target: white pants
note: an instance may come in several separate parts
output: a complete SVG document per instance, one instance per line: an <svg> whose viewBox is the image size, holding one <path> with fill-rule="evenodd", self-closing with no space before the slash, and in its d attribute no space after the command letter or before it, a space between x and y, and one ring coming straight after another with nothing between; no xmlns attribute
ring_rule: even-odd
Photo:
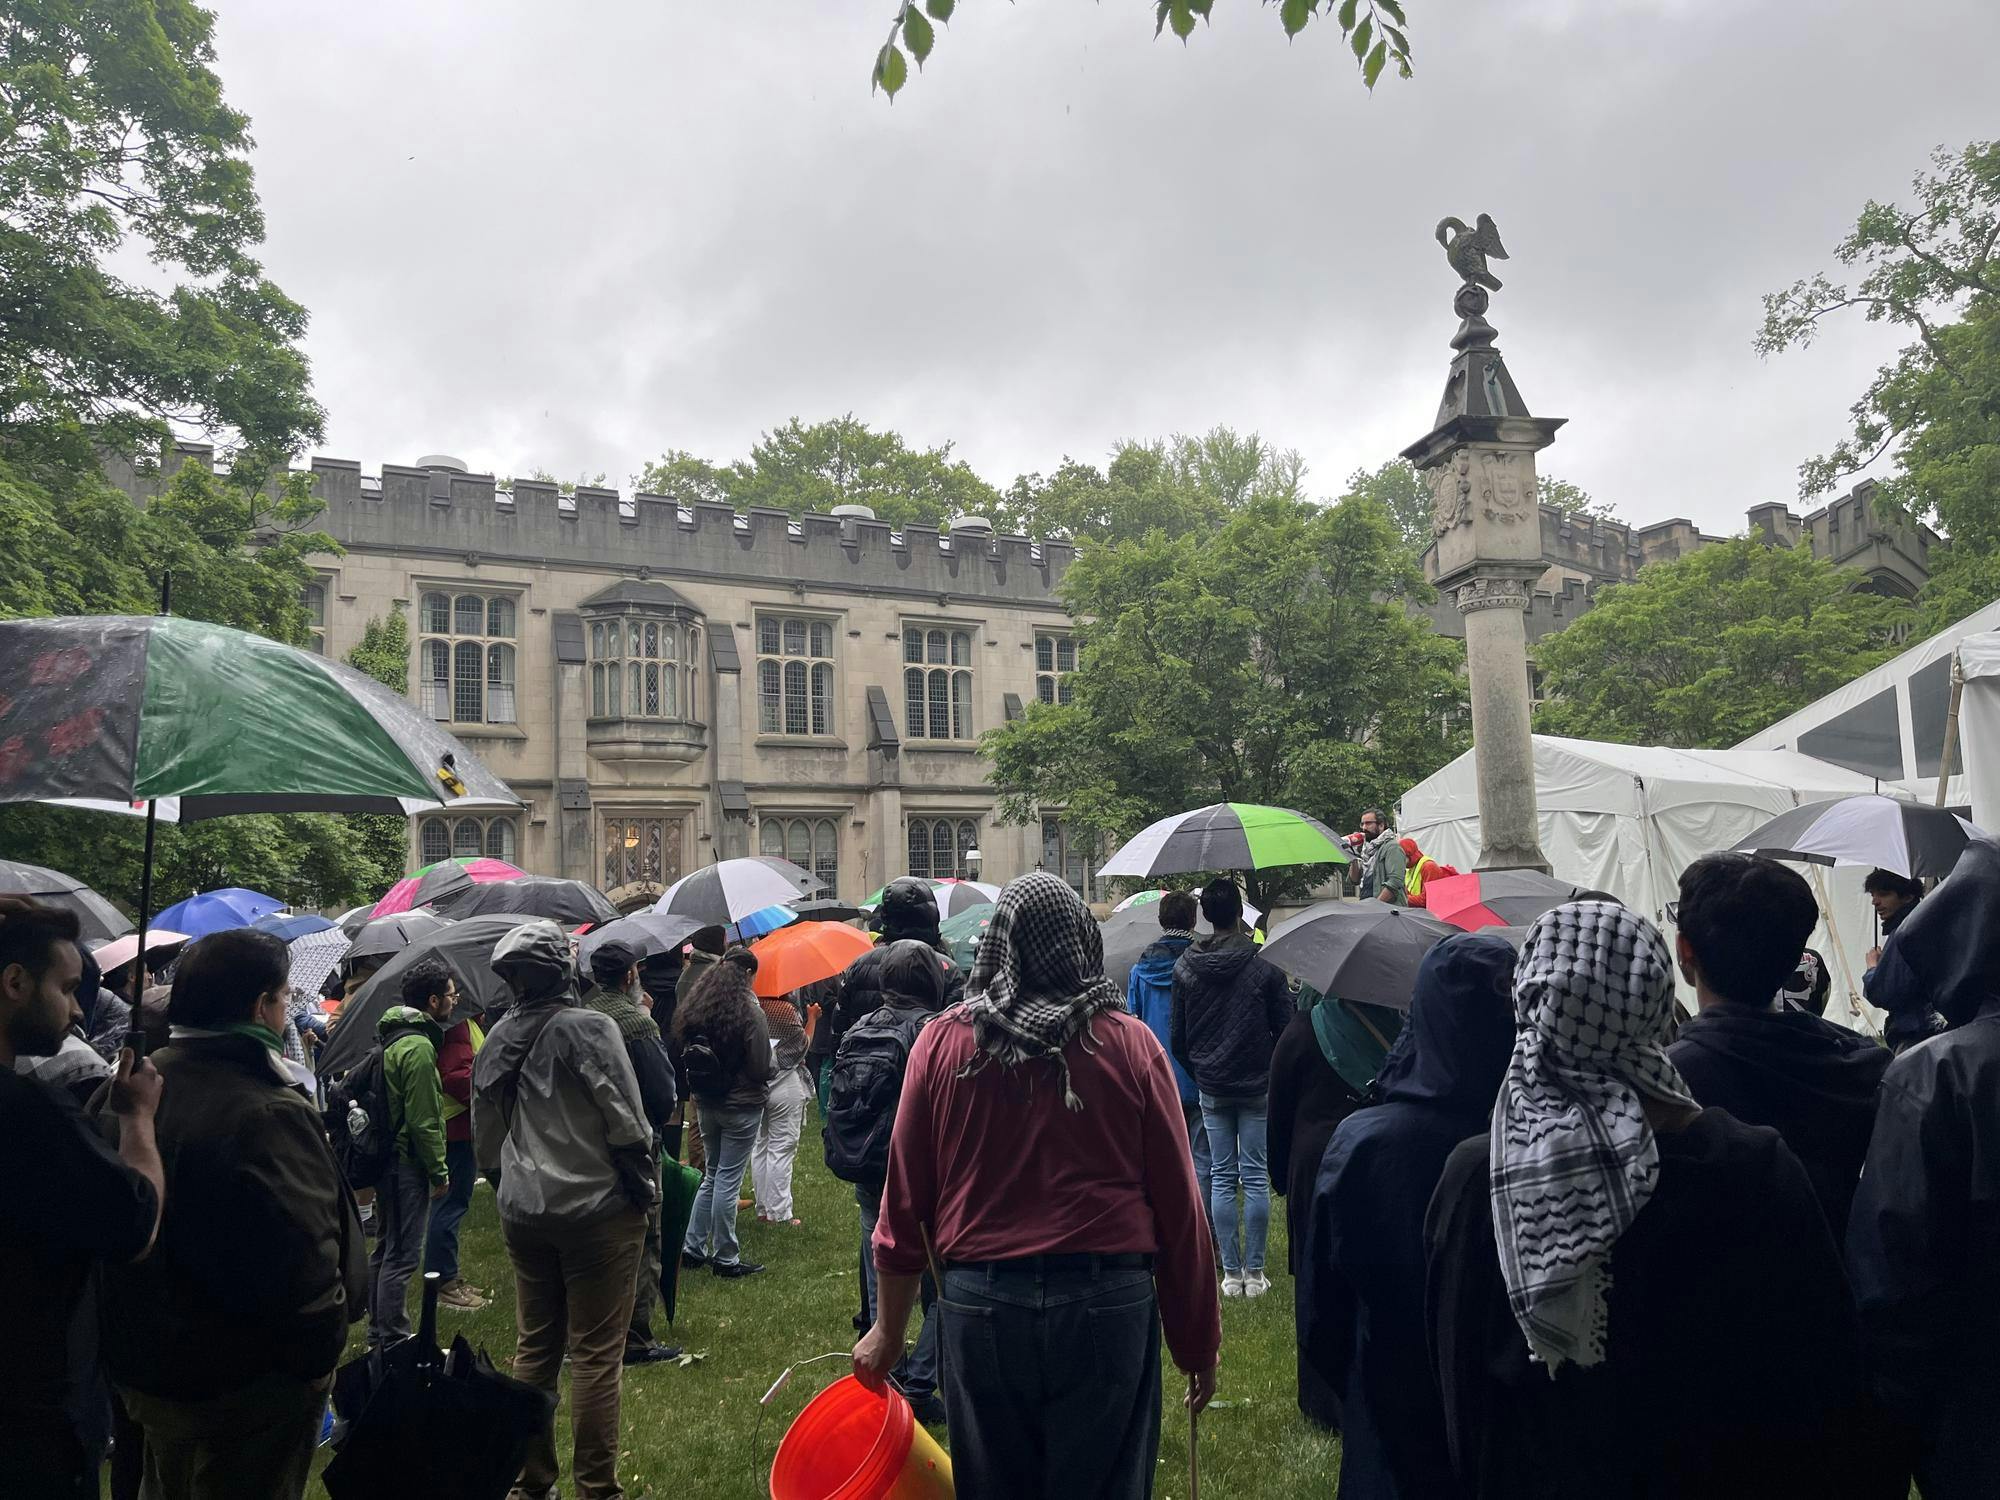
<svg viewBox="0 0 2000 1500"><path fill-rule="evenodd" d="M797 1067L783 1072L774 1080L768 1094L752 1158L752 1170L756 1208L761 1218L786 1222L793 1216L792 1173L807 1107L814 1095L811 1088Z"/></svg>

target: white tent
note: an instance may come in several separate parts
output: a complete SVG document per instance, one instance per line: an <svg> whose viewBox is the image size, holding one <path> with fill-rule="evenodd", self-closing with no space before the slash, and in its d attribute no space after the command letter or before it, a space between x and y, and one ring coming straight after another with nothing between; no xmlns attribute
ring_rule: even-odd
<svg viewBox="0 0 2000 1500"><path fill-rule="evenodd" d="M1874 778L1789 750L1683 750L1535 736L1534 755L1541 846L1558 878L1609 892L1664 927L1666 902L1675 898L1680 870L1702 854L1728 848L1773 816L1801 803L1876 790ZM1475 751L1469 751L1404 794L1397 826L1429 855L1468 871L1476 864L1480 846ZM1818 892L1824 919L1812 942L1833 964L1834 988L1829 1013L1859 1016L1863 956L1874 938L1860 882L1864 872L1800 866Z"/></svg>

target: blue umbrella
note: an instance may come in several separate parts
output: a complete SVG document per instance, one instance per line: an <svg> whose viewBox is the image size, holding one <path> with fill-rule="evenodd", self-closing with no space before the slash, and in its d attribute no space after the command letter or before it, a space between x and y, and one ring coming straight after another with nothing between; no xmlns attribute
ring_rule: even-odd
<svg viewBox="0 0 2000 1500"><path fill-rule="evenodd" d="M224 888L199 894L171 906L154 916L151 925L183 933L195 939L213 932L251 925L259 918L284 909L287 903L281 899L242 888Z"/></svg>
<svg viewBox="0 0 2000 1500"><path fill-rule="evenodd" d="M783 904L775 904L744 915L734 925L744 942L748 942L799 920L798 913Z"/></svg>
<svg viewBox="0 0 2000 1500"><path fill-rule="evenodd" d="M273 934L288 944L300 938L335 929L338 924L323 916L308 914L273 913L259 918L247 925Z"/></svg>

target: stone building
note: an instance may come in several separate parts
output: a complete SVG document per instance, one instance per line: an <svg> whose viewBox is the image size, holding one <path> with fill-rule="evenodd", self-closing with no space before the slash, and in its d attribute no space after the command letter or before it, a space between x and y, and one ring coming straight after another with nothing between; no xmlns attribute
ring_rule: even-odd
<svg viewBox="0 0 2000 1500"><path fill-rule="evenodd" d="M1593 605L1597 591L1607 584L1629 582L1646 563L1678 558L1723 539L1701 532L1688 519L1669 519L1646 526L1568 515L1546 505L1540 507L1542 554L1546 567L1530 596L1525 623L1530 644L1563 629ZM1863 573L1863 587L1893 597L1914 598L1930 575L1929 552L1939 539L1931 529L1872 504L1877 485L1871 479L1801 519L1779 502L1756 506L1748 512L1748 534L1779 546L1805 546L1815 555ZM1463 636L1463 615L1442 597L1425 611L1441 633ZM1435 547L1424 557L1427 576L1436 577Z"/></svg>
<svg viewBox="0 0 2000 1500"><path fill-rule="evenodd" d="M317 648L338 657L357 644L368 621L402 607L412 632L411 697L459 736L528 803L519 815L415 818L411 854L419 861L478 852L508 857L532 872L588 880L625 908L647 903L676 878L717 858L771 852L814 870L833 894L853 902L902 872L1006 880L1042 864L1087 887L1085 857L1056 817L1028 827L1000 824L977 738L1039 696L1065 699L1076 650L1055 588L1074 550L993 533L985 521L962 517L947 535L914 525L896 533L861 506L806 518L584 486L565 496L551 483L517 480L508 488L444 455L364 476L357 462L314 458L310 468L326 509L318 522L346 551L319 559L308 597ZM141 501L165 481L124 470L112 476ZM176 461L212 461L204 446L183 445Z"/></svg>

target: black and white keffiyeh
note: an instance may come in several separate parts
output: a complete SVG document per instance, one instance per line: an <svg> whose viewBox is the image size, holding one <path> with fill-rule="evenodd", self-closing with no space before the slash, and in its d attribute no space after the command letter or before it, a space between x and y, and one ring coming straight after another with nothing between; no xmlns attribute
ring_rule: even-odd
<svg viewBox="0 0 2000 1500"><path fill-rule="evenodd" d="M1062 1084L1064 1104L1073 1111L1084 1107L1072 1087L1063 1049L1080 1034L1091 1045L1090 1020L1102 1011L1124 1008L1124 996L1103 973L1102 933L1078 894L1059 877L1041 870L1016 879L1003 890L982 938L967 983L964 1005L979 1049L963 1071L968 1076L992 1061L1007 1069L1040 1057L1053 1061Z"/></svg>
<svg viewBox="0 0 2000 1500"><path fill-rule="evenodd" d="M1641 1103L1645 1097L1692 1110L1697 1107L1661 1044L1673 1004L1673 967L1664 939L1646 919L1613 901L1569 903L1543 914L1530 929L1514 979L1517 1042L1493 1114L1490 1136L1491 1195L1496 1244L1511 1308L1532 1352L1554 1373L1566 1362L1595 1366L1605 1357L1610 1253L1655 1191L1659 1164L1657 1144Z"/></svg>

